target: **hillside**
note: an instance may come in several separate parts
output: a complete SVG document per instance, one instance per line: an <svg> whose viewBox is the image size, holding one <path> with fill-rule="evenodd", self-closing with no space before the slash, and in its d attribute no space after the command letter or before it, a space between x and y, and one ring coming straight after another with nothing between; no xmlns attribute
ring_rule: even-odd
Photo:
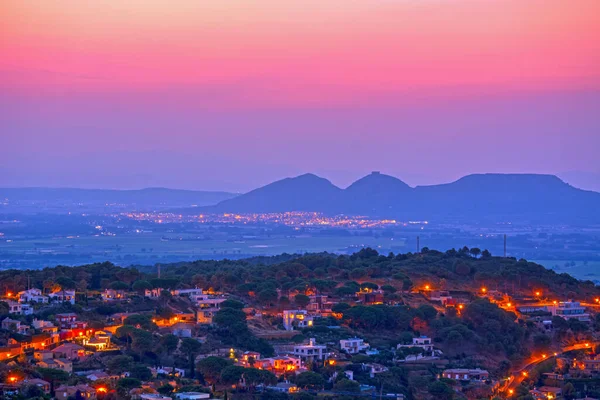
<svg viewBox="0 0 600 400"><path fill-rule="evenodd" d="M520 174L478 174L466 176L452 183L411 188L399 179L378 173L373 173L360 179L345 189L338 188L328 181L311 174L281 180L205 209L206 212L237 212L241 213L260 212L311 211L332 214L351 214L405 220L431 220L453 222L465 222L478 221L486 223L527 222L542 224L589 224L600 223L600 193L581 190L569 185L553 175ZM193 213L198 210L186 210Z"/></svg>

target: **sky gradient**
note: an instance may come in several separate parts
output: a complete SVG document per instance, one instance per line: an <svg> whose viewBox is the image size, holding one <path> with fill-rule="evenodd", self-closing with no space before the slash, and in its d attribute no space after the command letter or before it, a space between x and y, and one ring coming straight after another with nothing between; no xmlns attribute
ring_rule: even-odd
<svg viewBox="0 0 600 400"><path fill-rule="evenodd" d="M390 173L414 185L449 181L472 172L543 172L593 177L600 173L600 27L600 3L596 0L319 0L208 0L50 1L4 0L0 7L0 186L60 186L130 188L152 186L243 191L285 176L315 171L342 186L372 169Z"/></svg>

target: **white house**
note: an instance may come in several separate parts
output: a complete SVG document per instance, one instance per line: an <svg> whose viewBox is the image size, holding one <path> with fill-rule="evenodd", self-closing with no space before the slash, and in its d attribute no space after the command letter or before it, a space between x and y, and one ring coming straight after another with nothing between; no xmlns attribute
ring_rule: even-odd
<svg viewBox="0 0 600 400"><path fill-rule="evenodd" d="M20 303L12 301L8 301L9 311L10 314L23 315L29 315L33 314L33 309L30 304L24 303Z"/></svg>
<svg viewBox="0 0 600 400"><path fill-rule="evenodd" d="M283 325L286 330L290 331L294 330L294 327L303 328L314 326L313 325L314 318L310 315L309 315L307 310L283 310Z"/></svg>
<svg viewBox="0 0 600 400"><path fill-rule="evenodd" d="M155 288L151 289L146 289L144 293L144 296L150 298L156 298L160 297L161 294L164 289L160 288Z"/></svg>
<svg viewBox="0 0 600 400"><path fill-rule="evenodd" d="M363 339L358 338L354 337L356 338L351 338L339 341L341 350L346 352L349 354L356 354L361 351L369 349L369 344L365 343Z"/></svg>
<svg viewBox="0 0 600 400"><path fill-rule="evenodd" d="M22 291L17 294L18 300L21 303L28 303L32 302L41 303L48 303L48 297L42 294L41 290L37 289L38 288L34 288L28 290Z"/></svg>
<svg viewBox="0 0 600 400"><path fill-rule="evenodd" d="M298 357L305 361L324 360L327 355L326 352L326 345L317 345L315 338L310 338L308 344L298 345L294 346L293 354Z"/></svg>
<svg viewBox="0 0 600 400"><path fill-rule="evenodd" d="M548 306L548 310L552 313L553 316L558 316L568 320L569 319L576 319L583 322L587 322L590 321L590 315L586 312L586 308L582 306L579 302L569 301L564 302L560 302L554 305Z"/></svg>
<svg viewBox="0 0 600 400"><path fill-rule="evenodd" d="M60 302L68 302L72 304L75 304L75 290L65 290L49 294L48 297L52 300Z"/></svg>
<svg viewBox="0 0 600 400"><path fill-rule="evenodd" d="M193 288L195 289L180 289L172 290L171 293L174 296L185 296L189 297L193 300L195 301L198 297L203 295L203 290L198 288Z"/></svg>
<svg viewBox="0 0 600 400"><path fill-rule="evenodd" d="M489 375L488 371L477 368L478 369L447 369L442 372L442 376L445 378L464 381L485 381L489 379Z"/></svg>

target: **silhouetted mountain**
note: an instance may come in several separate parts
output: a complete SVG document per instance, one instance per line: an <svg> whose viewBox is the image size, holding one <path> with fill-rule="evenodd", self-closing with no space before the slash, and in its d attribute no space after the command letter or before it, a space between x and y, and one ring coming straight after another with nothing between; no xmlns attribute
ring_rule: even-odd
<svg viewBox="0 0 600 400"><path fill-rule="evenodd" d="M237 197L220 203L212 209L225 212L274 212L297 211L312 211L335 212L337 202L341 200L342 190L337 187L327 180L312 174L305 174L297 177L280 180Z"/></svg>
<svg viewBox="0 0 600 400"><path fill-rule="evenodd" d="M428 220L460 222L519 222L587 224L600 222L600 193L581 190L573 187L552 175L518 174L478 174L466 176L452 183L412 188L396 178L378 173L373 173L353 183L344 191L327 180L310 174L284 179L235 198L224 201L213 207L204 208L208 212L259 212L312 211L333 214L355 214L409 220Z"/></svg>
<svg viewBox="0 0 600 400"><path fill-rule="evenodd" d="M0 210L9 211L19 210L56 211L63 212L67 210L96 210L100 208L126 206L130 209L132 205L136 209L152 209L174 207L204 206L217 204L222 201L236 196L236 194L221 192L199 191L159 188L151 188L135 190L86 189L65 188L0 188L0 199L6 199L4 206L0 206Z"/></svg>
<svg viewBox="0 0 600 400"><path fill-rule="evenodd" d="M374 172L356 181L344 190L344 209L347 213L386 214L397 212L397 208L411 193L413 189L405 183L397 178L377 172Z"/></svg>

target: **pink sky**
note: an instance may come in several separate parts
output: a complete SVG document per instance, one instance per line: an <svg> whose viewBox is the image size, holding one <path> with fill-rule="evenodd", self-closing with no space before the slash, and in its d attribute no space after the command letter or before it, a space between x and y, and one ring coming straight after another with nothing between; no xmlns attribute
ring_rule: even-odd
<svg viewBox="0 0 600 400"><path fill-rule="evenodd" d="M320 172L344 185L352 176L374 169L385 170L415 183L448 180L472 172L556 172L577 170L600 173L600 166L593 148L600 148L598 107L600 98L600 2L596 0L289 0L163 0L93 1L67 0L4 0L0 6L0 106L6 111L0 115L0 173L0 185L39 184L124 187L154 184L243 190L287 174L309 171ZM162 165L138 166L150 155L163 152L171 168ZM465 160L465 146L474 142L486 150ZM123 179L121 171L130 168L146 179ZM203 153L204 164L181 160L194 159L194 150ZM396 157L406 148L418 149L420 153ZM289 157L290 148L301 150L302 157ZM43 170L31 165L31 160L43 160ZM72 162L81 166L80 171L70 170ZM99 170L107 176L98 180Z"/></svg>

